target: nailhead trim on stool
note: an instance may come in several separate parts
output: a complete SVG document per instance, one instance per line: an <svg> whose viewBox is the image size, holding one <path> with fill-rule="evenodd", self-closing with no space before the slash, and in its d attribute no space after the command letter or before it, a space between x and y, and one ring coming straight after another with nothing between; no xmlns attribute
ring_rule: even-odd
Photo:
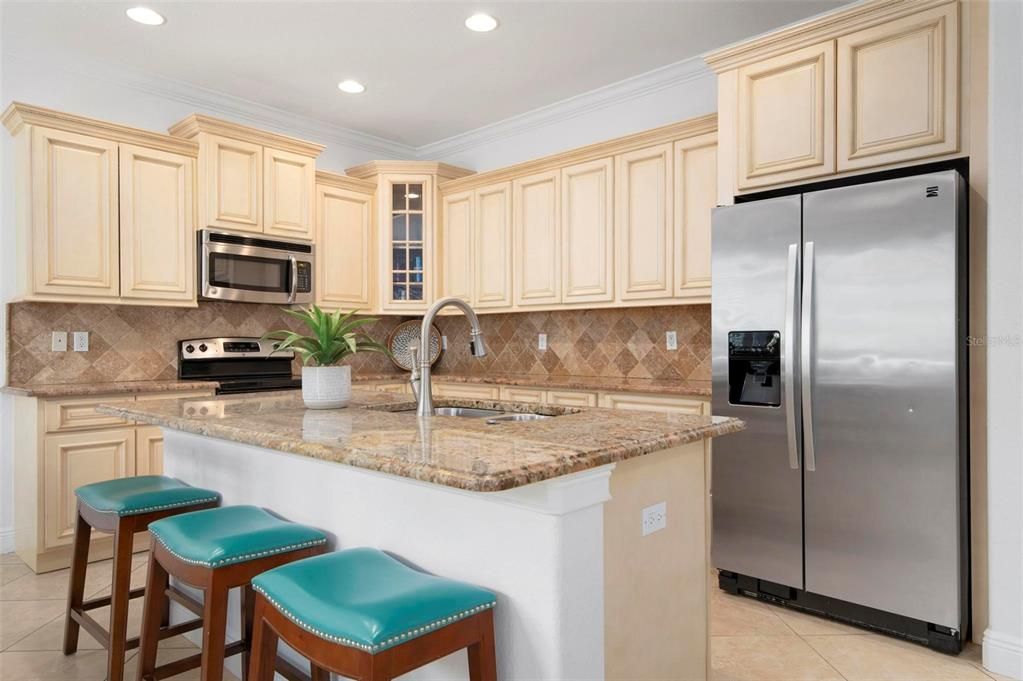
<svg viewBox="0 0 1023 681"><path fill-rule="evenodd" d="M429 632L496 606L496 601L469 609L416 628L411 629L397 636L392 637L381 643L372 646L322 632L309 625L279 604L260 587L253 584L253 589L261 594L272 605L290 620L305 630L323 639L372 653L376 653L409 639L415 638Z"/></svg>
<svg viewBox="0 0 1023 681"><path fill-rule="evenodd" d="M82 503L97 513L106 514L115 514L120 517L126 516L137 515L150 512L194 505L199 505L208 503L219 500L219 496L208 497L210 498L185 501L176 503L152 506L139 509L134 509L127 511L100 510L83 501Z"/></svg>
<svg viewBox="0 0 1023 681"><path fill-rule="evenodd" d="M214 562L196 560L184 557L172 550L164 540L154 531L150 529L150 534L162 545L165 550L177 559L183 562L210 568L214 568L236 563L245 562L259 558L325 544L326 538L278 547L273 549L245 554Z"/></svg>

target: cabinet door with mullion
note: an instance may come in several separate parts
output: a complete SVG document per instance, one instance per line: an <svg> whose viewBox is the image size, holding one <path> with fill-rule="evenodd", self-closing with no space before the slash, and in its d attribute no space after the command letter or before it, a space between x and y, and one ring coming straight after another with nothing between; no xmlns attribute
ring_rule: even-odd
<svg viewBox="0 0 1023 681"><path fill-rule="evenodd" d="M382 184L380 229L384 232L381 270L385 275L383 284L382 306L385 310L419 312L426 310L431 298L433 247L433 181L430 175L386 176Z"/></svg>

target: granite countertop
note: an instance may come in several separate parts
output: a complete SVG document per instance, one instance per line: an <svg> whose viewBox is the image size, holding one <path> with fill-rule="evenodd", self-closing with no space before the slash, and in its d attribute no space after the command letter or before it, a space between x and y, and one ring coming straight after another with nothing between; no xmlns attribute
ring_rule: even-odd
<svg viewBox="0 0 1023 681"><path fill-rule="evenodd" d="M460 374L436 372L431 374L433 381L455 383L465 383L530 387L542 389L569 389L595 391L635 392L707 398L711 397L711 381L652 379L617 377L557 376L542 376L527 374ZM376 383L408 380L408 373L380 373L376 374L359 374L352 377L355 383Z"/></svg>
<svg viewBox="0 0 1023 681"><path fill-rule="evenodd" d="M30 385L9 385L2 388L3 392L16 395L41 398L80 397L102 395L171 392L202 390L215 391L219 384L214 381L188 380L144 380L132 381L52 384Z"/></svg>
<svg viewBox="0 0 1023 681"><path fill-rule="evenodd" d="M176 430L263 447L471 491L486 492L509 489L624 460L695 441L742 430L744 423L733 418L589 408L585 409L494 401L437 398L434 406L466 406L558 415L546 420L489 425L482 419L451 417L417 418L411 399L400 399L394 394L356 389L349 407L338 410L305 410L299 391L202 398L165 399L103 405L97 411Z"/></svg>

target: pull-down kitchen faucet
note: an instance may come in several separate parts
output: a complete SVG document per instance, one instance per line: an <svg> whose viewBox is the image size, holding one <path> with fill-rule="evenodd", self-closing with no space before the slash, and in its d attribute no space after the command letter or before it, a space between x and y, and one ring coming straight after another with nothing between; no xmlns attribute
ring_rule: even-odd
<svg viewBox="0 0 1023 681"><path fill-rule="evenodd" d="M461 299L456 297L447 297L436 301L424 315L420 332L420 340L418 348L412 345L412 373L409 381L418 403L417 412L418 416L430 416L434 413L432 397L430 345L430 332L433 321L440 310L447 306L457 307L466 315L470 324L470 350L473 356L482 357L488 354L477 315L471 307Z"/></svg>

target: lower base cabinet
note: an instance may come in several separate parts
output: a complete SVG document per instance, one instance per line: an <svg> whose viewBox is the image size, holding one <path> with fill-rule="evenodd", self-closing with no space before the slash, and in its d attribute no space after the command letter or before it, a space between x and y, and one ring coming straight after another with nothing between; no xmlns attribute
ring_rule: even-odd
<svg viewBox="0 0 1023 681"><path fill-rule="evenodd" d="M97 413L94 408L103 403L165 398L209 396L213 391L183 393L159 393L138 396L126 395L92 396L85 398L47 399L28 397L15 397L15 442L14 475L19 482L15 490L15 549L20 558L37 573L69 567L76 517L75 489L83 485L110 479L162 473L163 437L160 427L136 426L133 422ZM112 536L93 531L90 547L89 560L102 560L112 556ZM135 537L135 550L148 548L148 535L140 534Z"/></svg>

